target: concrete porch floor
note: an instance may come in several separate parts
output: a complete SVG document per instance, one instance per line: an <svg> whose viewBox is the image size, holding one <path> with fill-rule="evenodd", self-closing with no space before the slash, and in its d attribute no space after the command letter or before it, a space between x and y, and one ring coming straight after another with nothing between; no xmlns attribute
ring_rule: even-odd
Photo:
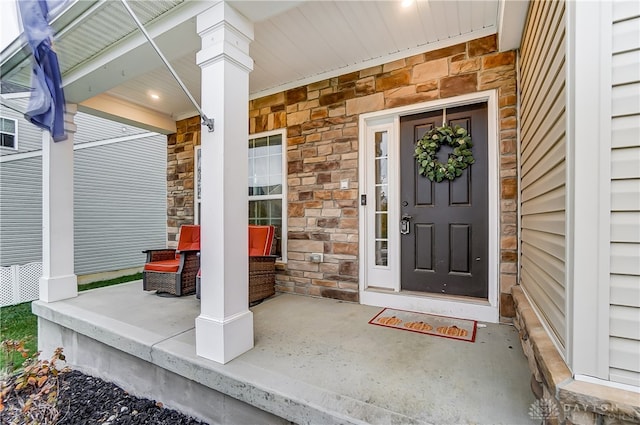
<svg viewBox="0 0 640 425"><path fill-rule="evenodd" d="M275 296L254 307L255 348L224 365L196 356L194 321L201 305L195 297L163 298L143 291L141 281L125 284L83 292L77 298L51 303L33 302L33 312L39 316L40 347L47 356L52 348L62 345L70 363L78 369L117 383L133 394L155 399L211 423L283 423L282 418L296 423L451 424L534 424L528 413L534 397L530 389L530 374L516 331L512 326L493 324L478 328L476 343L471 343L371 325L367 322L382 309L332 300L285 294ZM202 392L211 389L224 394L219 405L236 412L248 409L246 414L214 416L200 406L189 406L189 400L199 404L209 404L213 412L217 406ZM183 380L182 387L168 384L169 375ZM161 383L144 384L147 377ZM265 414L241 402L275 415Z"/></svg>

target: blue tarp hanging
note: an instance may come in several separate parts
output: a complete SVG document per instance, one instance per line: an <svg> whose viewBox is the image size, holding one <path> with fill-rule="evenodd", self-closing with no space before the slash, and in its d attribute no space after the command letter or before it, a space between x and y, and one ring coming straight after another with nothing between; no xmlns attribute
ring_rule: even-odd
<svg viewBox="0 0 640 425"><path fill-rule="evenodd" d="M67 138L64 126L65 100L62 85L62 81L57 56L51 46L52 32L47 20L50 11L47 0L19 0L18 4L25 34L33 54L32 67L32 91L25 117L35 125L49 131L54 141L61 141Z"/></svg>

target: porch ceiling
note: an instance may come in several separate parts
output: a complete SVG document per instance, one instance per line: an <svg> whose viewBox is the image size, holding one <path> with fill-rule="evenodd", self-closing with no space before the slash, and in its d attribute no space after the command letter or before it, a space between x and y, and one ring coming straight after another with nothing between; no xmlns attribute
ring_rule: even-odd
<svg viewBox="0 0 640 425"><path fill-rule="evenodd" d="M253 98L383 63L400 58L498 32L499 15L504 8L500 0L473 1L469 0L419 0L404 8L399 1L248 1L236 0L228 3L255 23L255 40L251 44L250 53L255 62L250 77L250 93ZM81 109L98 111L119 110L115 105L125 102L145 113L173 121L195 115L196 111L139 31L119 1L85 1L73 3L53 24L57 34L56 47L60 60L67 101L80 104ZM195 16L213 4L205 1L164 0L151 2L131 1L131 5L195 98L200 103L200 69L195 63L195 54L201 44L195 29ZM27 49L16 41L1 53L2 80L28 86L30 74ZM158 96L158 100L150 99L152 93Z"/></svg>

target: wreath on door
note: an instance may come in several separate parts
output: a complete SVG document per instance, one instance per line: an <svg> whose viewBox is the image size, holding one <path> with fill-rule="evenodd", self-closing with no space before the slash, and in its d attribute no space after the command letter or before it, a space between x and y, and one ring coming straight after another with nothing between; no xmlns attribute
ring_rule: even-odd
<svg viewBox="0 0 640 425"><path fill-rule="evenodd" d="M466 129L459 126L452 127L444 124L442 127L435 127L425 134L416 144L414 156L418 165L418 173L432 181L439 182L445 179L452 180L460 176L467 167L475 162L471 149L472 145L471 138ZM437 160L437 154L443 144L453 147L453 152L449 154L447 162L443 163Z"/></svg>

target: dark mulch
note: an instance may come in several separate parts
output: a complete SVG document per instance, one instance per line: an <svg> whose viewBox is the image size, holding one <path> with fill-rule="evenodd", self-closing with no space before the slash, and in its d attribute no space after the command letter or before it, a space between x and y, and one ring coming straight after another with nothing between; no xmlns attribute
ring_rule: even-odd
<svg viewBox="0 0 640 425"><path fill-rule="evenodd" d="M72 371L61 375L61 387L58 408L61 414L58 425L114 425L137 424L172 425L206 425L206 424L173 410L167 409L155 401L132 396L114 384L106 382L101 379L89 376L76 371ZM7 411L0 413L0 423L10 422L10 418L2 417ZM8 399L7 406L16 400Z"/></svg>

